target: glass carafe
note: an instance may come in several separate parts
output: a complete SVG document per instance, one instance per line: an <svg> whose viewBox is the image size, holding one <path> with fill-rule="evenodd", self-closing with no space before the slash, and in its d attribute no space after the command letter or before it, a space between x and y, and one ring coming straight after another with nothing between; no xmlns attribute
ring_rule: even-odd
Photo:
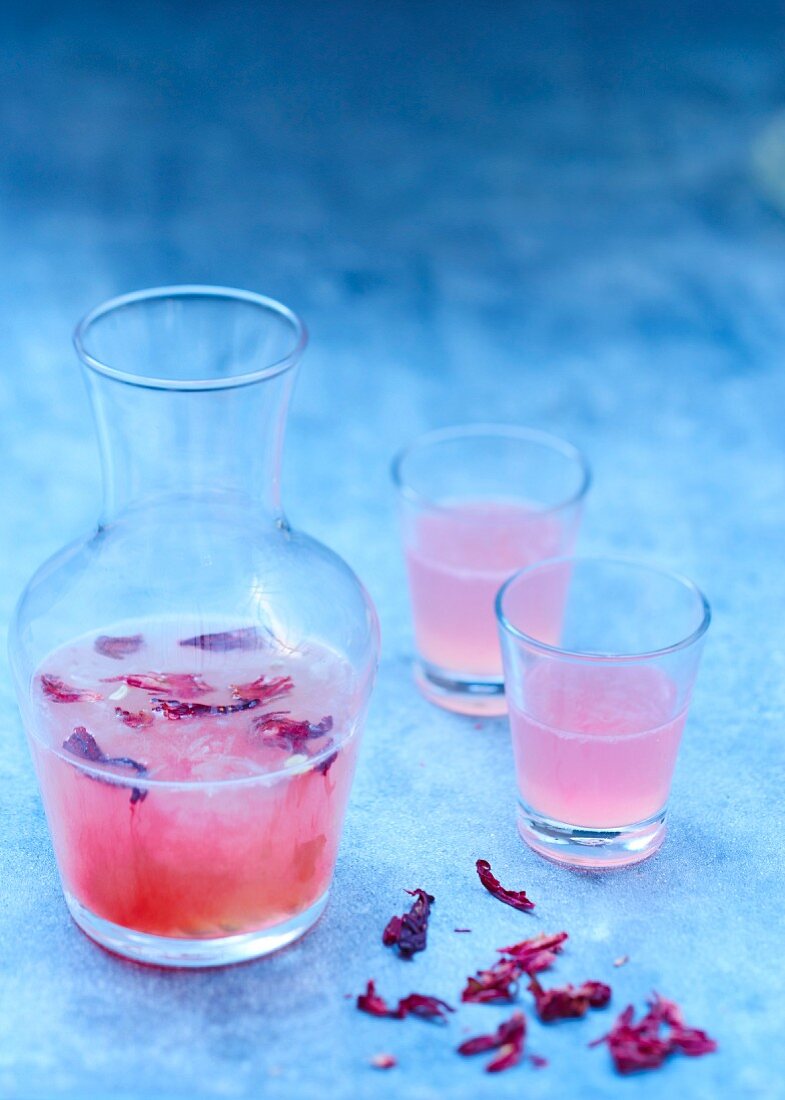
<svg viewBox="0 0 785 1100"><path fill-rule="evenodd" d="M289 528L279 500L279 464L288 400L306 341L304 326L287 308L256 294L211 287L169 287L111 300L85 317L74 335L96 418L104 473L104 507L96 530L62 550L37 571L20 599L10 634L10 653L22 717L33 756L68 907L77 924L98 943L123 955L162 965L213 965L261 956L297 938L316 922L326 904L362 726L378 657L378 625L372 602L348 565L319 543Z"/></svg>

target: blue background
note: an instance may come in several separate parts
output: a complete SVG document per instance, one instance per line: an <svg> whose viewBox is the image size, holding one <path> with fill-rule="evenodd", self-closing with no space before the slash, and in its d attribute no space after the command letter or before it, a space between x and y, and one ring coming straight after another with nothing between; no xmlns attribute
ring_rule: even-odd
<svg viewBox="0 0 785 1100"><path fill-rule="evenodd" d="M749 148L785 99L785 15L779 5L496 0L468 5L413 1L44 6L34 1L0 8L0 397L2 414L0 610L5 617L34 566L97 517L99 474L90 414L69 342L71 324L91 305L117 292L180 280L245 286L280 298L304 314L314 336L293 406L284 465L289 518L342 553L365 580L380 609L385 650L329 909L314 933L277 957L220 973L164 973L121 962L88 943L67 918L6 667L0 669L3 739L0 767L0 1095L11 1098L344 1097L784 1097L782 985L785 446L785 223L755 188ZM666 848L644 867L611 876L576 875L538 861L515 838L510 748L505 722L474 723L429 707L410 685L411 639L388 471L390 453L423 429L478 418L522 422L562 433L586 450L596 471L581 546L632 553L691 574L708 593L715 613L678 771ZM683 1003L688 1020L717 1036L721 1052L630 1081L614 1077L606 1050L585 1049L612 1014L546 1028L532 1021L530 1047L552 1061L546 1070L524 1065L495 1079L452 1051L467 1034L493 1029L509 1010L469 1005L446 1028L362 1017L349 999L373 976L390 999L416 990L456 1001L465 975L493 960L495 947L538 931L564 928L573 936L552 980L609 979L617 1010L655 988ZM380 946L381 927L418 884L436 895L429 950L407 965ZM505 883L526 887L539 906L530 916L497 904L475 881L473 860L487 856ZM366 1064L379 1050L395 1053L400 1066L384 1074Z"/></svg>

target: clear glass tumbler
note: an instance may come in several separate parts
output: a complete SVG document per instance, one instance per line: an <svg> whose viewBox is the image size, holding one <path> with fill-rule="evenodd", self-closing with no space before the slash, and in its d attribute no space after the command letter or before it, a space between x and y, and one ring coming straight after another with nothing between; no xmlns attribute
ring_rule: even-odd
<svg viewBox="0 0 785 1100"><path fill-rule="evenodd" d="M493 604L501 584L516 570L539 560L570 553L574 547L590 476L587 462L575 447L547 433L523 427L479 424L434 431L420 438L394 458L392 473L397 488L417 652L414 677L425 698L447 709L467 714L494 715L506 712L501 656Z"/></svg>
<svg viewBox="0 0 785 1100"><path fill-rule="evenodd" d="M254 958L289 943L314 924L326 904L378 652L378 625L371 601L349 567L325 547L289 527L279 499L279 464L289 395L307 339L301 321L284 306L254 293L214 287L168 287L127 295L97 308L77 327L75 343L92 400L104 467L104 504L97 527L39 568L20 599L10 634L11 663L68 907L77 924L97 942L122 955L159 965L207 966Z"/></svg>
<svg viewBox="0 0 785 1100"><path fill-rule="evenodd" d="M666 811L672 777L710 615L709 604L697 587L684 577L618 558L566 558L540 563L518 572L501 588L496 604L502 645L519 797L518 826L522 837L533 850L556 861L587 867L608 867L637 862L656 852L664 839Z"/></svg>

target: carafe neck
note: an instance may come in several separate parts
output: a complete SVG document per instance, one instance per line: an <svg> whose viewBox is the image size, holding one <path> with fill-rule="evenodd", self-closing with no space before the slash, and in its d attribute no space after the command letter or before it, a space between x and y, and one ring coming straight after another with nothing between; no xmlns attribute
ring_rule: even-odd
<svg viewBox="0 0 785 1100"><path fill-rule="evenodd" d="M104 493L102 523L108 523L129 509L176 500L220 499L240 509L252 509L259 517L281 522L280 460L287 409L295 371L290 370L246 384L219 389L161 389L132 384L87 370L87 383L95 415L103 467Z"/></svg>

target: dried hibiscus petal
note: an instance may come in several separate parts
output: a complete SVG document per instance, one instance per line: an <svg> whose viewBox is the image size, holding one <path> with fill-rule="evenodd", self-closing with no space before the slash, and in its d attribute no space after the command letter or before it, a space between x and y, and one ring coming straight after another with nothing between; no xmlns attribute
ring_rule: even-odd
<svg viewBox="0 0 785 1100"><path fill-rule="evenodd" d="M458 1053L466 1056L498 1049L498 1053L485 1067L487 1072L498 1072L511 1068L519 1062L523 1054L526 1032L526 1020L521 1012L515 1012L509 1019L501 1024L497 1031L491 1034L478 1036L463 1043L457 1048Z"/></svg>
<svg viewBox="0 0 785 1100"><path fill-rule="evenodd" d="M532 909L536 906L526 895L525 891L513 891L503 888L492 872L488 860L478 859L476 863L477 872L483 886L497 899L521 911L527 911Z"/></svg>
<svg viewBox="0 0 785 1100"><path fill-rule="evenodd" d="M604 983L592 981L586 982L576 988L569 984L547 990L543 989L537 978L532 976L528 988L533 994L538 1015L543 1022L549 1022L557 1019L578 1018L583 1017L590 1008L601 1008L607 1005L611 996L611 988Z"/></svg>
<svg viewBox="0 0 785 1100"><path fill-rule="evenodd" d="M269 702L290 692L294 686L291 677L284 676L267 680L263 675L255 680L244 684L231 685L232 694L234 698L244 700L254 699L260 702Z"/></svg>
<svg viewBox="0 0 785 1100"><path fill-rule="evenodd" d="M411 958L413 954L425 950L427 943L427 931L431 905L436 899L421 888L410 891L405 891L416 898L410 910L401 916L393 916L383 931L382 940L385 946L396 946L401 956L405 958Z"/></svg>
<svg viewBox="0 0 785 1100"><path fill-rule="evenodd" d="M184 647L189 646L211 651L219 651L246 650L259 648L262 642L256 627L249 627L229 631L203 634L179 641L179 645Z"/></svg>
<svg viewBox="0 0 785 1100"><path fill-rule="evenodd" d="M698 1056L713 1052L717 1049L717 1043L703 1031L685 1026L679 1006L655 994L647 1013L636 1023L634 1019L634 1009L632 1005L627 1006L617 1019L609 1033L593 1041L590 1046L607 1043L616 1068L622 1074L657 1068L673 1053L680 1052L690 1056ZM660 1029L664 1026L669 1029L663 1036Z"/></svg>
<svg viewBox="0 0 785 1100"><path fill-rule="evenodd" d="M183 673L146 673L141 674L115 676L103 679L105 683L118 682L125 683L128 687L141 689L152 694L159 694L163 692L185 700L191 700L215 690L197 674Z"/></svg>
<svg viewBox="0 0 785 1100"><path fill-rule="evenodd" d="M97 692L78 688L68 684L60 678L49 675L43 674L40 679L42 691L46 698L58 703L91 702L99 701L102 697Z"/></svg>
<svg viewBox="0 0 785 1100"><path fill-rule="evenodd" d="M542 933L513 945L498 949L499 953L509 957L518 964L522 972L533 974L549 968L555 960L557 955L561 950L562 944L568 939L568 935L565 931L554 934L548 934Z"/></svg>
<svg viewBox="0 0 785 1100"><path fill-rule="evenodd" d="M139 634L131 636L113 636L101 635L94 640L94 649L100 654L109 658L120 660L137 652L144 643L143 635Z"/></svg>
<svg viewBox="0 0 785 1100"><path fill-rule="evenodd" d="M338 756L338 751L334 751L315 765L315 771L323 776L326 776Z"/></svg>
<svg viewBox="0 0 785 1100"><path fill-rule="evenodd" d="M449 1004L435 997L413 993L398 1001L398 1006L393 1015L397 1018L402 1019L409 1015L413 1015L425 1018L447 1020L446 1013L451 1013L455 1011Z"/></svg>
<svg viewBox="0 0 785 1100"><path fill-rule="evenodd" d="M400 999L396 1008L392 1010L383 998L376 993L374 980L368 980L366 992L357 997L357 1008L373 1016L403 1019L410 1015L428 1019L446 1020L448 1011L453 1013L454 1009L442 1000L431 996L413 993L404 998Z"/></svg>
<svg viewBox="0 0 785 1100"><path fill-rule="evenodd" d="M371 1015L382 1017L390 1016L392 1013L384 999L377 994L375 988L375 981L369 980L367 984L366 992L357 996L357 1007L358 1009Z"/></svg>
<svg viewBox="0 0 785 1100"><path fill-rule="evenodd" d="M191 718L218 717L253 709L259 705L259 700L253 699L239 701L233 704L215 705L154 697L152 710L170 720L178 720Z"/></svg>
<svg viewBox="0 0 785 1100"><path fill-rule="evenodd" d="M266 744L292 752L301 751L307 741L327 735L333 729L333 720L331 716L326 716L318 723L312 724L307 721L290 719L288 711L270 712L255 718L252 724L252 733L263 737Z"/></svg>
<svg viewBox="0 0 785 1100"><path fill-rule="evenodd" d="M147 766L127 757L108 757L99 747L95 739L84 726L76 726L67 740L64 741L62 747L72 754L88 761L113 766L130 768L142 776L147 773ZM130 800L132 805L143 800L148 792L133 787Z"/></svg>
<svg viewBox="0 0 785 1100"><path fill-rule="evenodd" d="M149 727L155 721L151 713L145 711L131 712L116 706L115 711L115 716L122 722L130 728L137 729Z"/></svg>
<svg viewBox="0 0 785 1100"><path fill-rule="evenodd" d="M504 959L487 969L479 971L474 977L469 977L461 996L462 1001L468 1003L488 1003L509 1002L513 1000L517 991L517 984L522 970L514 960Z"/></svg>

